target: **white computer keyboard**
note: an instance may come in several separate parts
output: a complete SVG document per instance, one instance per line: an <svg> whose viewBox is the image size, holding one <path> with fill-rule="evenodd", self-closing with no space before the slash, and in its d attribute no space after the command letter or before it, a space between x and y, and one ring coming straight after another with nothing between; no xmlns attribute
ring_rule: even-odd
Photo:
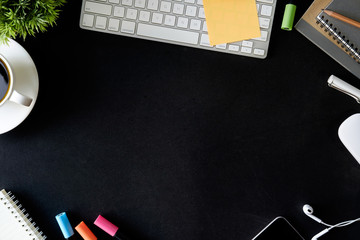
<svg viewBox="0 0 360 240"><path fill-rule="evenodd" d="M260 58L265 58L267 55L274 16L276 0L256 0L261 33L261 37L237 42L212 46L209 44L209 40L203 4L202 0L83 0L80 22L80 27L85 29L138 38L163 42L221 52L253 57Z"/></svg>

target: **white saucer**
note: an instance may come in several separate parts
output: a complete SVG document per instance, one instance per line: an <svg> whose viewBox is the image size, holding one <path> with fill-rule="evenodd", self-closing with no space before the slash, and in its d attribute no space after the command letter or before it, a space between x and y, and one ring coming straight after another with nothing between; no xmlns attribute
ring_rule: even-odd
<svg viewBox="0 0 360 240"><path fill-rule="evenodd" d="M0 134L7 132L18 126L30 113L33 108L37 98L39 86L38 75L35 65L29 54L27 52L23 47L13 40L10 40L8 45L4 44L0 44L0 52L8 61L11 65L13 69L14 75L14 89L23 94L33 99L32 104L28 107L26 107L16 103L8 101L3 104L0 108Z"/></svg>

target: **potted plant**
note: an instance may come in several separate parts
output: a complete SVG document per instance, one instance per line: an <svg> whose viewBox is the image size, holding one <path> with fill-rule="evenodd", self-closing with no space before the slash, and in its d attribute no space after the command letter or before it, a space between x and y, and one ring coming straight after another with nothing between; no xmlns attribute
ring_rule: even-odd
<svg viewBox="0 0 360 240"><path fill-rule="evenodd" d="M24 39L29 35L33 36L37 33L46 31L49 26L53 26L59 15L59 9L67 0L0 0L0 44L6 43L10 37L13 39L18 36Z"/></svg>
<svg viewBox="0 0 360 240"><path fill-rule="evenodd" d="M33 36L37 33L46 31L48 27L53 26L58 18L60 10L59 8L64 4L66 0L0 0L0 65L7 75L7 78L1 77L0 79L3 80L1 87L8 87L5 96L7 97L6 102L3 101L0 107L0 134L10 131L21 123L28 116L34 105L38 95L39 83L37 71L36 67L32 59L25 49L13 39L19 37L24 40L28 35ZM15 92L20 95L25 99L29 100L29 105L20 105L17 101L12 102L12 97Z"/></svg>

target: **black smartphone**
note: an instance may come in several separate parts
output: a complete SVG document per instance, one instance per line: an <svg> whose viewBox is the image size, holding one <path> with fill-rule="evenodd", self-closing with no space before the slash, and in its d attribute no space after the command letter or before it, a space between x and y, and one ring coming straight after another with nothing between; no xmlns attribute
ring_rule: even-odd
<svg viewBox="0 0 360 240"><path fill-rule="evenodd" d="M252 240L301 240L305 240L290 223L283 217L280 216L276 218L265 227L260 233L255 236Z"/></svg>

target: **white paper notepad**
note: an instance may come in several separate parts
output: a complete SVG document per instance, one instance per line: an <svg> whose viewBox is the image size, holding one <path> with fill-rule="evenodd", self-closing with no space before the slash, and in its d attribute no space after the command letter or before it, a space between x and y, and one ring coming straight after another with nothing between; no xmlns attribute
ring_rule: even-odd
<svg viewBox="0 0 360 240"><path fill-rule="evenodd" d="M8 194L5 190L1 190L0 193L0 240L43 240L47 238L39 229L32 220L22 207L21 205L10 192Z"/></svg>

